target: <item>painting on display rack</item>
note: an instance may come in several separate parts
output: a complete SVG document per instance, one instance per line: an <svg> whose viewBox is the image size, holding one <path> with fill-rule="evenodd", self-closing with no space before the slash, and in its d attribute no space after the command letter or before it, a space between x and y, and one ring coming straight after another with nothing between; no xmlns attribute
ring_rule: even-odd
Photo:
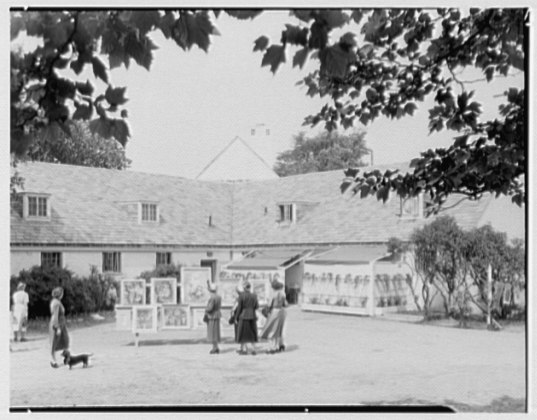
<svg viewBox="0 0 537 420"><path fill-rule="evenodd" d="M205 312L205 308L193 308L191 309L192 315L192 325L194 329L198 329L205 328L207 324L203 321L203 319Z"/></svg>
<svg viewBox="0 0 537 420"><path fill-rule="evenodd" d="M233 296L233 302L236 295L234 288L245 281L249 281L252 286L252 292L256 293L260 304L264 304L268 302L270 296L271 284L272 281L278 280L283 282L285 277L284 272L280 270L254 270L250 271L242 270L221 270L220 277L220 291L223 304L227 304L231 296ZM226 295L223 294L225 290Z"/></svg>
<svg viewBox="0 0 537 420"><path fill-rule="evenodd" d="M178 302L177 297L177 280L174 276L169 278L151 278L151 304L175 304Z"/></svg>
<svg viewBox="0 0 537 420"><path fill-rule="evenodd" d="M130 331L132 330L132 306L122 306L116 305L114 309L115 310L116 330L120 330L125 331L125 330Z"/></svg>
<svg viewBox="0 0 537 420"><path fill-rule="evenodd" d="M208 282L211 282L211 268L207 267L181 267L181 279L184 303L193 306L205 306L209 299L210 294L207 288Z"/></svg>
<svg viewBox="0 0 537 420"><path fill-rule="evenodd" d="M190 307L187 305L168 305L166 304L161 307L162 325L162 329L186 329L190 328Z"/></svg>
<svg viewBox="0 0 537 420"><path fill-rule="evenodd" d="M132 310L133 310L133 326L132 331L142 333L153 333L157 332L158 318L157 310L158 306L148 305L142 306L134 306Z"/></svg>
<svg viewBox="0 0 537 420"><path fill-rule="evenodd" d="M120 305L145 305L146 301L146 283L145 279L122 279L120 289Z"/></svg>

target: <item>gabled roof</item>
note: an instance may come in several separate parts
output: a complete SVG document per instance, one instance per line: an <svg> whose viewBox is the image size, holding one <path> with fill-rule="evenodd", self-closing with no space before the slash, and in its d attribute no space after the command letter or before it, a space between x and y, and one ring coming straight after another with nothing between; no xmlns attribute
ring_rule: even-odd
<svg viewBox="0 0 537 420"><path fill-rule="evenodd" d="M38 245L168 247L214 247L263 248L279 246L328 247L344 244L385 244L391 236L408 239L414 229L432 220L399 218L400 200L394 196L384 204L372 196L364 199L341 193L339 187L344 176L341 170L299 175L271 180L232 182L210 182L163 175L35 162L18 165L17 170L23 178L25 190L51 193L51 217L49 222L22 220L19 203L12 203L11 222L11 245L17 246L34 244ZM453 215L462 228L469 229L484 223L483 216L492 205L507 198L495 199L489 195L478 201L465 201L441 214ZM160 223L147 225L138 223L133 203L147 200L159 203ZM298 222L291 224L280 224L278 202L298 202ZM502 210L506 218L524 220L524 211L511 204ZM409 164L376 166L380 169L399 167L404 170Z"/></svg>
<svg viewBox="0 0 537 420"><path fill-rule="evenodd" d="M204 168L197 176L196 179L205 180L234 180L257 179L273 179L278 177L267 162L246 142L237 136L228 143Z"/></svg>

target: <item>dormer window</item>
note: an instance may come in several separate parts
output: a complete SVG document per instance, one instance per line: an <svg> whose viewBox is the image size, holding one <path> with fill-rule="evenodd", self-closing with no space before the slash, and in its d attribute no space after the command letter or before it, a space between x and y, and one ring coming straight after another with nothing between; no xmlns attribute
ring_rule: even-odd
<svg viewBox="0 0 537 420"><path fill-rule="evenodd" d="M28 219L41 220L50 220L50 194L30 193L24 193L23 196L23 217Z"/></svg>
<svg viewBox="0 0 537 420"><path fill-rule="evenodd" d="M400 216L407 218L418 218L423 216L423 195L419 195L414 197L409 197L405 199L401 198L401 209Z"/></svg>
<svg viewBox="0 0 537 420"><path fill-rule="evenodd" d="M158 221L159 215L158 206L156 203L152 203L142 202L140 205L140 221L143 223L154 223Z"/></svg>
<svg viewBox="0 0 537 420"><path fill-rule="evenodd" d="M295 204L281 204L279 205L280 215L280 222L292 223L296 221L296 209Z"/></svg>

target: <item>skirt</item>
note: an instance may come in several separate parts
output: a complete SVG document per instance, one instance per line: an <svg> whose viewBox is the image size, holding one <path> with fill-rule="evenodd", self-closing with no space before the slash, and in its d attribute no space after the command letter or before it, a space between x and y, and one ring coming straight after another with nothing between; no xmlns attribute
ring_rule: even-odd
<svg viewBox="0 0 537 420"><path fill-rule="evenodd" d="M260 338L267 339L279 339L282 337L284 324L286 319L286 311L283 307L279 309L276 309L271 312L267 320Z"/></svg>
<svg viewBox="0 0 537 420"><path fill-rule="evenodd" d="M252 343L258 341L256 320L252 319L245 320L243 319L239 319L237 331L237 341L240 343Z"/></svg>
<svg viewBox="0 0 537 420"><path fill-rule="evenodd" d="M207 323L207 340L212 343L217 342L217 343L221 341L220 320L221 319L210 319Z"/></svg>
<svg viewBox="0 0 537 420"><path fill-rule="evenodd" d="M67 330L65 326L60 326L60 334L56 334L53 328L50 326L50 338L52 350L54 352L67 349L69 348L69 336Z"/></svg>

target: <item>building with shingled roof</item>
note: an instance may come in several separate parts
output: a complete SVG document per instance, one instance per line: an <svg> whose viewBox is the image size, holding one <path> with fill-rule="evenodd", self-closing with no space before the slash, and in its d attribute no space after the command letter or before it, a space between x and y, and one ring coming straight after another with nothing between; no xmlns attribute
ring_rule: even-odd
<svg viewBox="0 0 537 420"><path fill-rule="evenodd" d="M364 313L374 314L375 293L403 286L378 283L365 289L365 280L401 274L399 265L386 259L386 242L393 236L407 241L413 231L432 220L423 216L423 200L419 197L403 202L394 196L384 204L373 197L363 198L339 192L344 173L339 170L262 180L236 181L207 181L144 173L38 162L20 163L16 170L24 179L24 188L11 203L11 273L16 274L35 265L50 264L62 266L81 276L89 276L91 266L120 278L133 278L164 263L211 267L215 280L224 275L266 270L281 273L289 290L299 290L316 275L339 289L362 294L354 300L322 303L348 309L354 305ZM453 216L464 230L488 224L512 238L525 238L525 211L513 205L508 198L487 196L477 201L464 200L454 207L457 197L447 202L443 214ZM405 171L409 164L385 165Z"/></svg>

